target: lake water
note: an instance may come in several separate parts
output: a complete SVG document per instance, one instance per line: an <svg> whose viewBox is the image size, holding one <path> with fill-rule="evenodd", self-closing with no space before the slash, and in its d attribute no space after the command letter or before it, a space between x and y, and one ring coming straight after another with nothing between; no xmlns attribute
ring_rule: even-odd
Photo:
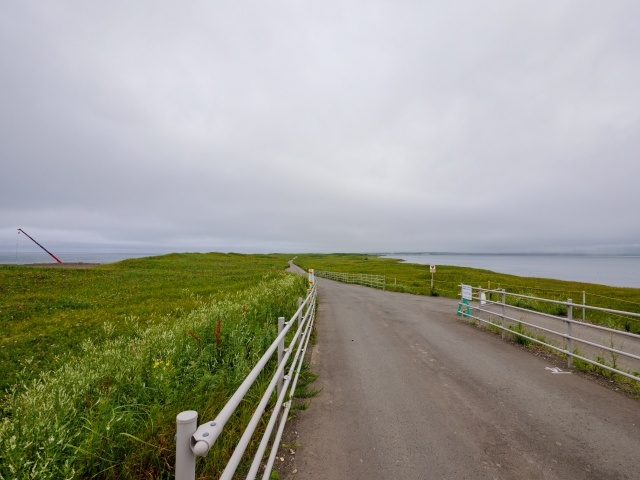
<svg viewBox="0 0 640 480"><path fill-rule="evenodd" d="M116 262L130 258L140 258L160 254L148 253L61 253L53 252L62 262L76 263L74 262L93 263L98 263L103 264ZM17 257L15 252L11 253L7 252L0 252L0 264L21 264L44 263L56 263L54 259L44 252L18 252Z"/></svg>
<svg viewBox="0 0 640 480"><path fill-rule="evenodd" d="M470 254L392 254L384 256L391 258L400 258L408 263L461 266L484 269L513 275L568 280L624 287L633 287L640 288L640 256L552 255Z"/></svg>

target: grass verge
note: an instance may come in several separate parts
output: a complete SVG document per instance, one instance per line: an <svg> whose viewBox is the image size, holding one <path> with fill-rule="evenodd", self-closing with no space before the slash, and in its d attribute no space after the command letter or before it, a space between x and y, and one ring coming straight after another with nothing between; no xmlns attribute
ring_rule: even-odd
<svg viewBox="0 0 640 480"><path fill-rule="evenodd" d="M25 368L2 403L2 421L0 425L0 478L70 479L75 478L171 478L174 461L175 414L192 408L200 413L200 421L213 418L276 336L278 316L291 316L297 308L297 299L306 293L306 281L299 276L275 272L266 275L252 287L237 293L229 293L212 302L200 302L196 308L178 318L167 315L145 323L134 317L125 317L121 326L128 334L119 336L113 328L105 328L100 342L87 337L56 371L40 372L35 379L29 370L29 359L25 359ZM206 458L197 460L200 475L218 476L232 453L233 448L269 380L275 364L271 362L249 393ZM248 451L258 446L251 444Z"/></svg>

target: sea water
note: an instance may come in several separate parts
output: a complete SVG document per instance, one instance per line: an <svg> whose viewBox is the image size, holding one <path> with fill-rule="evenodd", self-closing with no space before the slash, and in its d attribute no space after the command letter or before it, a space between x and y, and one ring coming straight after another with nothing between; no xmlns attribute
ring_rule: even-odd
<svg viewBox="0 0 640 480"><path fill-rule="evenodd" d="M145 253L93 253L89 252L81 253L61 253L57 252L53 254L63 262L68 263L100 263L98 264L112 263L131 258L138 258L150 256L159 254ZM0 264L22 264L45 263L56 263L54 259L46 253L42 251L36 251L20 252L0 252Z"/></svg>
<svg viewBox="0 0 640 480"><path fill-rule="evenodd" d="M385 257L401 259L408 263L436 265L448 265L469 267L490 270L496 272L524 276L575 281L615 286L640 288L640 256L589 255L495 254L390 254Z"/></svg>

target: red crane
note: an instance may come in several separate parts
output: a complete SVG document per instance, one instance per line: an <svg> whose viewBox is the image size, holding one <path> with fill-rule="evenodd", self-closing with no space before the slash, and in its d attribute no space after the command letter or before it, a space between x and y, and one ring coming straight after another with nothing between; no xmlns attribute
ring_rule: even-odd
<svg viewBox="0 0 640 480"><path fill-rule="evenodd" d="M31 240L35 243L53 258L59 263L62 263L59 259L40 244L23 230L20 228L18 228L18 231L23 233L25 235Z"/></svg>

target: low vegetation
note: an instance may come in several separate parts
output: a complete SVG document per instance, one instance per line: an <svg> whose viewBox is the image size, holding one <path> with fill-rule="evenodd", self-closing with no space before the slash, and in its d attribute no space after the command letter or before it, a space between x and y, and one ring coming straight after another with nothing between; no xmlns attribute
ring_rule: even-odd
<svg viewBox="0 0 640 480"><path fill-rule="evenodd" d="M308 254L298 256L295 263L305 269L311 268L348 273L362 273L386 275L386 289L422 295L439 295L452 298L458 298L461 283L495 289L505 288L508 292L549 299L565 301L570 298L576 303L582 303L582 292L586 292L586 304L590 305L624 311L640 313L640 288L624 288L578 282L530 277L524 277L498 273L487 270L453 266L438 265L434 278L434 291L431 290L431 276L428 265L409 264L398 260L367 255L353 254L334 254L328 255ZM585 310L585 320L640 334L640 319ZM526 299L520 299L507 296L506 301L509 304L556 315L567 315L567 307ZM582 309L573 307L573 318L582 318ZM498 300L497 295L493 293L493 300Z"/></svg>
<svg viewBox="0 0 640 480"><path fill-rule="evenodd" d="M174 254L129 260L85 269L36 268L24 266L6 265L0 266L0 391L8 391L15 382L18 372L23 371L21 379L35 378L40 372L55 369L66 362L66 357L81 354L81 344L88 338L99 343L105 335L105 327L113 337L134 335L133 324L146 327L169 318L176 320L182 318L198 307L230 292L241 291L256 284L266 274L284 271L289 257L279 255L195 254ZM136 322L129 321L133 316Z"/></svg>
<svg viewBox="0 0 640 480"><path fill-rule="evenodd" d="M46 270L12 267L20 275L19 288L3 277L5 291L11 291L10 298L49 295L54 291L78 298L93 306L93 312L107 312L112 321L90 321L84 330L70 329L65 320L70 316L77 322L83 317L70 308L65 317L63 307L48 317L43 314L47 301L22 321L30 321L38 314L47 321L47 334L62 343L62 338L72 332L77 336L69 351L48 363L57 367L44 370L42 360L24 355L20 358L23 369L15 375L1 406L0 441L0 479L29 478L48 479L81 478L171 478L174 460L175 415L182 410L197 409L201 420L213 418L277 335L277 317L290 317L297 308L297 298L305 295L306 283L302 277L284 273L284 256L245 256L205 255L180 255L134 260L84 271ZM221 472L276 366L271 362L256 382L206 459L198 459L198 472L215 477ZM128 292L133 314L128 314L127 302L110 300L114 291ZM69 275L79 288L77 294L64 287ZM32 370L32 365L40 360L40 367ZM19 325L14 331L29 332ZM179 293L187 287L189 294Z"/></svg>

